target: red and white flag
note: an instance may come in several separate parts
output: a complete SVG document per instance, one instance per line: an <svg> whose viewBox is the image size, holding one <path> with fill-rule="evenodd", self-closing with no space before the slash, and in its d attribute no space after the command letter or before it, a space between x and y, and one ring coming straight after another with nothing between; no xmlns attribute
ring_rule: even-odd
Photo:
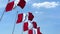
<svg viewBox="0 0 60 34"><path fill-rule="evenodd" d="M21 7L23 9L26 3L26 1L24 0L15 0L13 1L8 3L6 7L6 12L7 12L13 9L17 6Z"/></svg>
<svg viewBox="0 0 60 34"><path fill-rule="evenodd" d="M18 18L16 23L20 23L24 21L25 21L25 22L30 20L31 21L32 21L34 17L32 13L28 12L28 14L23 13L19 14L18 13Z"/></svg>
<svg viewBox="0 0 60 34"><path fill-rule="evenodd" d="M31 22L24 22L23 27L23 31L25 31L29 30L33 28L33 26Z"/></svg>
<svg viewBox="0 0 60 34"><path fill-rule="evenodd" d="M19 15L18 13L18 18L16 24L17 22L17 24L22 22L26 20L26 14L20 13Z"/></svg>
<svg viewBox="0 0 60 34"><path fill-rule="evenodd" d="M23 27L23 32L28 31L28 34L42 34L40 31L40 27L35 26L37 25L36 22L33 21L32 23L30 22L24 22Z"/></svg>

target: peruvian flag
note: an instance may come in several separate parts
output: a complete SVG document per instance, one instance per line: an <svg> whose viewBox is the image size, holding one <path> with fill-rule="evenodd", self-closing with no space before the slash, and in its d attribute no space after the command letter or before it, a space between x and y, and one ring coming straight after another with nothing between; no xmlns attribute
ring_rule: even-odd
<svg viewBox="0 0 60 34"><path fill-rule="evenodd" d="M24 21L32 21L34 17L32 13L30 12L27 13L29 14L23 14L25 13L18 14L18 18L16 23L20 23Z"/></svg>
<svg viewBox="0 0 60 34"><path fill-rule="evenodd" d="M31 22L24 22L23 27L23 31L25 31L29 30L33 28L33 26Z"/></svg>
<svg viewBox="0 0 60 34"><path fill-rule="evenodd" d="M16 24L17 22L17 24L22 22L26 20L26 14L20 13L19 15L18 13L18 18Z"/></svg>
<svg viewBox="0 0 60 34"><path fill-rule="evenodd" d="M7 12L13 9L17 6L21 7L23 9L26 3L25 0L15 0L13 1L8 3L6 7L6 12Z"/></svg>

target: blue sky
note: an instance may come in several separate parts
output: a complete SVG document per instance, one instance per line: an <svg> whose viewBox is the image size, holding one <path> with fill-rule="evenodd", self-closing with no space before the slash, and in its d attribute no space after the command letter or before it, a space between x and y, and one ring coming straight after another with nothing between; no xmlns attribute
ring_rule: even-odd
<svg viewBox="0 0 60 34"><path fill-rule="evenodd" d="M38 25L39 26L42 33L45 34L60 34L60 0L26 0L27 2L27 3L24 9L21 9L21 8L17 6L16 8L9 12L6 12L3 17L1 21L0 22L0 34L12 34L12 32L13 26L16 21L17 17L16 15L17 13L16 14L17 10L19 13L23 13L32 12L33 13L35 17L34 16L34 21L36 21ZM0 18L6 6L8 0L0 0ZM16 26L14 34L21 34L22 30L22 23L18 24L16 24ZM13 0L11 0L11 1L12 1ZM26 33L27 33L27 32L26 31Z"/></svg>

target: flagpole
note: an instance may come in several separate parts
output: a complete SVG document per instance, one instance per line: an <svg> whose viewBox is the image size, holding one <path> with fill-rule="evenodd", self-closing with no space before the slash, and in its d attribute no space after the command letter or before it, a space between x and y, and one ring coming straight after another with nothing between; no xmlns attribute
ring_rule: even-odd
<svg viewBox="0 0 60 34"><path fill-rule="evenodd" d="M5 9L4 12L3 12L1 17L0 20L1 21L5 12Z"/></svg>
<svg viewBox="0 0 60 34"><path fill-rule="evenodd" d="M13 27L12 34L14 34L16 23L16 22L15 22ZM17 13L16 15L18 15L18 10ZM15 20L16 21L16 17Z"/></svg>
<svg viewBox="0 0 60 34"><path fill-rule="evenodd" d="M0 19L0 21L1 21L5 12L5 10L4 10ZM9 2L11 0L8 0L8 4Z"/></svg>
<svg viewBox="0 0 60 34"><path fill-rule="evenodd" d="M12 34L14 34L14 30L15 30L16 23L14 23Z"/></svg>

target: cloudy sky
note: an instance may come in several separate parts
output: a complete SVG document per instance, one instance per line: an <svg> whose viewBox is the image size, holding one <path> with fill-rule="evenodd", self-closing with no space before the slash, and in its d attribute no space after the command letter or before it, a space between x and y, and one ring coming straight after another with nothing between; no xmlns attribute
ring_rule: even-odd
<svg viewBox="0 0 60 34"><path fill-rule="evenodd" d="M44 34L60 34L60 0L26 0L27 4L26 2L26 5L24 9L21 9L21 8L17 6L16 8L9 12L6 12L3 17L1 21L0 22L0 34L12 34L12 31L14 23L16 22L17 17L16 13L17 15L17 10L19 14L20 13L23 13L32 12L34 15L35 16L33 21L36 21L39 27L40 27L40 31ZM2 14L5 9L6 5L8 1L8 0L0 0L0 18ZM15 29L14 34L21 34L22 32L22 23L18 24L16 24L16 28ZM24 33L25 34L28 32ZM10 0L11 1L13 0Z"/></svg>

